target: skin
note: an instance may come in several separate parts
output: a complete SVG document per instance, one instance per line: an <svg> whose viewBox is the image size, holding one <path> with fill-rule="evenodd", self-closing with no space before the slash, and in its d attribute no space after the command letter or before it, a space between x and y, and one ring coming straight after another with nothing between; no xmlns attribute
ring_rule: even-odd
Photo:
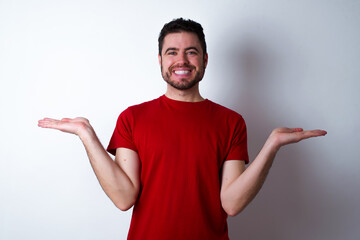
<svg viewBox="0 0 360 240"><path fill-rule="evenodd" d="M44 128L50 128L73 134L79 136L85 147L92 167L98 179L100 184L104 191L112 201L120 210L125 211L132 207L136 200L140 189L140 167L138 155L135 151L124 148L117 148L114 162L105 149L101 144L90 123L86 118L79 117L74 119L66 118L59 120L48 118L44 118L38 122L38 126Z"/></svg>
<svg viewBox="0 0 360 240"><path fill-rule="evenodd" d="M200 43L195 33L179 32L181 33L172 33L165 36L161 55L158 55L159 63L161 67L162 75L167 84L167 90L165 94L168 97L175 100L190 102L194 102L203 101L204 99L200 94L199 89L199 85L198 83L203 77L208 60L208 55L203 53ZM191 82L197 82L193 87L185 89L179 89L173 86L174 85L191 85ZM176 74L175 70L190 70L189 74Z"/></svg>
<svg viewBox="0 0 360 240"><path fill-rule="evenodd" d="M114 162L101 144L88 120L82 117L72 119L64 118L60 120L45 118L39 121L38 127L54 129L79 136L85 147L91 164L98 179L104 191L118 208L125 211L135 204L140 188L140 167L138 154L132 150L124 148L117 148ZM221 175L222 182L220 194L222 206L228 215L235 216L247 206L260 190L272 165L276 154L282 146L301 141L305 139L326 135L327 131L319 130L305 131L301 128L289 128L281 127L272 131L258 155L246 169L244 159L236 159L224 162ZM203 53L197 36L192 33L182 32L169 34L165 38L162 53L158 56L163 77L167 84L166 96L174 100L190 102L196 102L204 100L199 91L199 82L204 74L208 59L208 55ZM187 71L178 74L174 71Z"/></svg>
<svg viewBox="0 0 360 240"><path fill-rule="evenodd" d="M182 101L200 101L204 100L199 93L198 83L200 82L204 75L208 59L208 55L204 54L199 41L193 41L198 39L196 34L183 32L170 34L165 37L161 55L158 56L161 69L162 75L168 86L166 96ZM191 98L184 98L184 94L188 95ZM180 96L176 95L180 94Z"/></svg>

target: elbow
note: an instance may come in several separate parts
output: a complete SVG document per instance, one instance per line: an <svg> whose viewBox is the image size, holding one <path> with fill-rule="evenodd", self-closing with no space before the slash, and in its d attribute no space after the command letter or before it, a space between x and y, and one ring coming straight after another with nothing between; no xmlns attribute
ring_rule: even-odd
<svg viewBox="0 0 360 240"><path fill-rule="evenodd" d="M227 215L233 217L237 215L246 207L246 203L245 203L242 201L231 201L229 198L228 200L222 199L221 203L222 205L223 210L225 211Z"/></svg>
<svg viewBox="0 0 360 240"><path fill-rule="evenodd" d="M225 193L224 191L221 195L221 203L222 207L226 213L230 216L235 216L242 212L248 205L252 200L254 198L254 194L242 194L239 196L234 196Z"/></svg>
<svg viewBox="0 0 360 240"><path fill-rule="evenodd" d="M239 213L235 211L226 211L227 215L233 217L237 215Z"/></svg>
<svg viewBox="0 0 360 240"><path fill-rule="evenodd" d="M137 200L138 196L138 189L133 189L129 191L120 191L120 194L113 195L110 198L116 207L122 211L126 211L133 207Z"/></svg>
<svg viewBox="0 0 360 240"><path fill-rule="evenodd" d="M227 215L233 217L237 215L241 212L242 209L238 209L235 207L227 207L223 206L223 208Z"/></svg>
<svg viewBox="0 0 360 240"><path fill-rule="evenodd" d="M133 206L131 205L116 205L116 207L122 211L127 211L128 210Z"/></svg>
<svg viewBox="0 0 360 240"><path fill-rule="evenodd" d="M122 211L126 211L133 207L137 199L137 195L133 194L134 195L129 194L124 198L122 198L112 199L115 206Z"/></svg>
<svg viewBox="0 0 360 240"><path fill-rule="evenodd" d="M120 202L113 202L116 207L122 211L126 211L130 209L134 204L136 202L124 202L118 201Z"/></svg>

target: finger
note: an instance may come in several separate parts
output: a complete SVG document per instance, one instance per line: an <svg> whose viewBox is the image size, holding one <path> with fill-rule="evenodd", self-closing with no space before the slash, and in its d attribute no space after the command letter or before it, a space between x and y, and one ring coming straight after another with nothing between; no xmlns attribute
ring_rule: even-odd
<svg viewBox="0 0 360 240"><path fill-rule="evenodd" d="M62 118L61 121L64 122L68 122L72 120L73 119L67 118Z"/></svg>
<svg viewBox="0 0 360 240"><path fill-rule="evenodd" d="M295 132L303 132L303 129L301 128L293 128L291 129Z"/></svg>
<svg viewBox="0 0 360 240"><path fill-rule="evenodd" d="M319 136L325 136L327 133L327 131L318 129L309 131L310 132L314 135Z"/></svg>
<svg viewBox="0 0 360 240"><path fill-rule="evenodd" d="M44 118L39 121L53 121L58 119L48 118Z"/></svg>
<svg viewBox="0 0 360 240"><path fill-rule="evenodd" d="M60 120L45 118L47 119L39 120L38 122L38 126L44 128L55 128L57 129L59 125Z"/></svg>
<svg viewBox="0 0 360 240"><path fill-rule="evenodd" d="M274 130L275 133L292 133L297 132L301 132L304 130L301 128L293 128L281 127Z"/></svg>
<svg viewBox="0 0 360 240"><path fill-rule="evenodd" d="M299 134L301 138L301 139L305 139L313 137L325 136L327 133L326 131L322 130L312 130L308 131L304 131L299 133Z"/></svg>

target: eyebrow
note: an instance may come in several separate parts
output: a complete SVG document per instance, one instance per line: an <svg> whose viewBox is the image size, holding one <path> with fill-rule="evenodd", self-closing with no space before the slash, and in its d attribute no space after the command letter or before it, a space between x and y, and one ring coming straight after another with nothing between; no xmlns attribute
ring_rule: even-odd
<svg viewBox="0 0 360 240"><path fill-rule="evenodd" d="M191 47L189 47L184 50L186 51L190 50L194 50L198 52L200 51L195 47L193 46Z"/></svg>
<svg viewBox="0 0 360 240"><path fill-rule="evenodd" d="M187 48L185 48L185 51L191 50L195 50L195 51L199 52L198 48L197 48L193 46ZM167 49L166 48L165 54L169 51L177 51L180 49L172 47Z"/></svg>
<svg viewBox="0 0 360 240"><path fill-rule="evenodd" d="M175 51L180 49L176 48L168 48L167 50L166 48L165 54L169 51L174 51L175 49Z"/></svg>

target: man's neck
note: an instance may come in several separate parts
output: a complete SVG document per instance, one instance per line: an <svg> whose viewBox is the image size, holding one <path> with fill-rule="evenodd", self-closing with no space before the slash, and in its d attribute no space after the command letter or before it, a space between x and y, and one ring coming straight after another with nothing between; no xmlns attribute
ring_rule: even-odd
<svg viewBox="0 0 360 240"><path fill-rule="evenodd" d="M174 88L168 84L166 94L165 92L165 96L171 99L179 101L188 102L199 102L204 100L204 99L200 94L199 90L198 85L197 85L190 89L184 90L179 90Z"/></svg>

